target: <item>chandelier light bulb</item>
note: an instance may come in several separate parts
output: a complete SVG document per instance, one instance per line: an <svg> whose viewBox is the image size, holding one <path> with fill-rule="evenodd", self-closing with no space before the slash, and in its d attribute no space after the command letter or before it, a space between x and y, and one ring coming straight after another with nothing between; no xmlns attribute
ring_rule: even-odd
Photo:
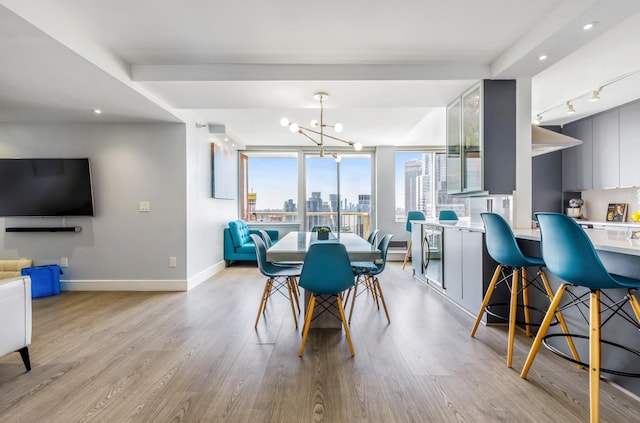
<svg viewBox="0 0 640 423"><path fill-rule="evenodd" d="M342 132L343 128L343 125L340 123L336 123L334 126L334 128L335 132L339 133Z"/></svg>
<svg viewBox="0 0 640 423"><path fill-rule="evenodd" d="M353 144L353 146L354 150L359 151L361 151L363 147L361 143L357 142Z"/></svg>
<svg viewBox="0 0 640 423"><path fill-rule="evenodd" d="M311 123L311 127L318 127L319 123L318 121L314 119L315 120L311 120L310 125Z"/></svg>
<svg viewBox="0 0 640 423"><path fill-rule="evenodd" d="M589 100L591 102L595 102L600 100L600 92L601 88L597 88L599 89L594 90L591 92L591 96Z"/></svg>
<svg viewBox="0 0 640 423"><path fill-rule="evenodd" d="M290 123L289 126L290 131L295 133L299 131L299 125L295 123Z"/></svg>
<svg viewBox="0 0 640 423"><path fill-rule="evenodd" d="M289 125L290 121L285 117L283 117L280 121L281 126L285 127Z"/></svg>

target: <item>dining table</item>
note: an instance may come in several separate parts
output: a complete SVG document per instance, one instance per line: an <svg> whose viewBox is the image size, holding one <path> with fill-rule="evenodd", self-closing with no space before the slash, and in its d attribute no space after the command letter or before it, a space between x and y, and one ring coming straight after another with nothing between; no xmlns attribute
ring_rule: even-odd
<svg viewBox="0 0 640 423"><path fill-rule="evenodd" d="M345 245L349 257L352 262L358 261L377 262L381 260L381 251L366 240L354 233L330 233L328 240L318 240L317 232L302 232L294 231L288 233L274 244L267 251L267 261L274 262L303 262L310 245L317 242L339 242ZM311 328L325 328L341 329L341 322L334 313L325 313L320 315L322 307L316 307L312 323ZM305 313L309 300L310 294L305 292Z"/></svg>

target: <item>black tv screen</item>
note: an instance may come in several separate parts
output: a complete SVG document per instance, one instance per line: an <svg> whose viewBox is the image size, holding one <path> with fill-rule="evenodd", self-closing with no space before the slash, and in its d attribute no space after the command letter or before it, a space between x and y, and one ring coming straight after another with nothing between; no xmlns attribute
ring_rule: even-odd
<svg viewBox="0 0 640 423"><path fill-rule="evenodd" d="M37 158L35 159L0 159L0 216L5 217L30 216L93 216L94 212L89 158L56 159L48 158Z"/></svg>

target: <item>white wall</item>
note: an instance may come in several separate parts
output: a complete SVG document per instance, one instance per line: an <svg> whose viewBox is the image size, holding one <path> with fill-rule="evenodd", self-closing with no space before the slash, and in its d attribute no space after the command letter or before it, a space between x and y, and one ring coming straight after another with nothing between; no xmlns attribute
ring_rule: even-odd
<svg viewBox="0 0 640 423"><path fill-rule="evenodd" d="M187 276L190 288L224 268L223 251L223 231L229 221L237 219L238 213L238 203L237 194L233 200L211 198L211 141L211 135L206 128L197 129L194 122L188 122L186 126L187 140L187 216ZM238 193L238 161L236 152L231 174L225 176L225 183L233 185L232 189L233 193Z"/></svg>
<svg viewBox="0 0 640 423"><path fill-rule="evenodd" d="M69 282L62 286L68 289L181 289L186 288L187 270L187 167L184 124L153 123L149 124L44 124L36 125L0 124L0 156L5 157L89 157L91 161L96 217L55 218L0 218L0 258L29 257L37 264L59 264L61 257L69 257L69 265L61 279ZM4 233L4 226L54 226L64 224L82 226L81 233ZM138 201L151 201L151 213L142 213L138 211ZM170 269L168 262L170 256L177 257L177 266Z"/></svg>

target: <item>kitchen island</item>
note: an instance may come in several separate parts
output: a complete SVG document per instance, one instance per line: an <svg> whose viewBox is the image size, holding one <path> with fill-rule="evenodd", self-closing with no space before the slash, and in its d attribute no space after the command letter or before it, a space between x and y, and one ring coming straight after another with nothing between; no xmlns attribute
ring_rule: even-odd
<svg viewBox="0 0 640 423"><path fill-rule="evenodd" d="M461 220L454 224L443 223L443 272L441 284L433 286L446 297L473 316L477 314L496 264L488 255L484 243L484 227L480 224ZM596 222L589 223L595 223L594 228L585 229L604 265L610 273L640 279L640 239L629 239L631 232L636 230L635 224L600 225ZM618 314L607 321L609 314L605 309L602 316L603 325L602 339L620 344L640 352L640 331ZM640 373L640 356L603 344L602 367L633 373ZM538 229L513 229L517 241L524 254L540 257L540 233ZM587 335L588 323L588 311L572 307L563 312L572 333ZM640 378L632 378L609 374L603 376L635 394L640 396ZM535 290L530 290L530 306L546 311L549 303L544 294ZM504 285L494 292L493 301L507 304L509 293ZM574 341L583 360L588 360L588 341L576 338ZM621 300L628 292L624 289L602 291L614 302ZM561 337L550 340L557 349L566 350L566 344ZM563 281L547 272L554 292ZM584 288L569 287L578 296L588 291ZM543 314L534 312L531 316L534 321L542 321ZM634 320L630 305L626 304L623 309ZM441 224L436 220L429 220L421 223L432 225ZM505 322L490 317L486 324ZM559 333L559 328L551 327L549 333ZM533 276L537 270L532 268L528 273ZM523 317L519 316L517 321L523 321ZM419 226L421 221L412 223Z"/></svg>

